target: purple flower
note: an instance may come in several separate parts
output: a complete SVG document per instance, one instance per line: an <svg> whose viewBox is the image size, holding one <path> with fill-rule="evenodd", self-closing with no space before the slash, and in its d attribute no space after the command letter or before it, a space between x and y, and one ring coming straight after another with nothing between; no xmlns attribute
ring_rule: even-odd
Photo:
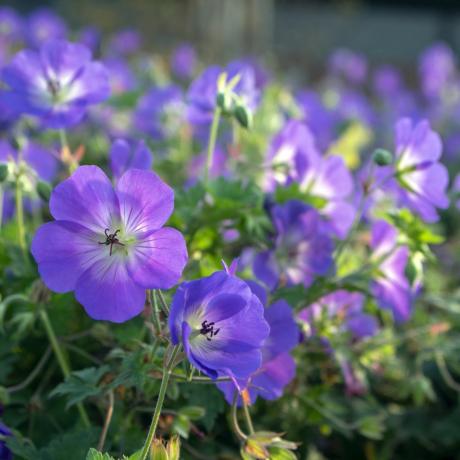
<svg viewBox="0 0 460 460"><path fill-rule="evenodd" d="M75 290L75 296L92 318L117 322L123 322L139 314L144 308L146 289L167 289L177 284L187 260L187 253L184 238L177 230L163 226L171 214L174 206L173 190L168 186L153 172L134 169L128 170L118 181L115 189L101 169L95 166L81 166L71 176L56 187L52 193L50 201L50 211L56 221L44 224L37 231L32 243L32 252L43 280L50 289L60 293Z"/></svg>
<svg viewBox="0 0 460 460"><path fill-rule="evenodd" d="M297 182L301 191L305 192L317 205L321 214L329 220L334 234L342 239L346 236L354 220L355 208L347 201L353 190L353 181L350 173L341 157L330 155L322 158L317 150L313 136L304 123L293 120L288 122L272 142L267 155L272 170L267 174L266 185L267 190L273 190L275 184L288 185L293 182Z"/></svg>
<svg viewBox="0 0 460 460"><path fill-rule="evenodd" d="M9 43L13 43L21 41L23 37L24 30L24 26L22 18L12 8L6 7L0 7L0 39L5 42Z"/></svg>
<svg viewBox="0 0 460 460"><path fill-rule="evenodd" d="M300 182L310 165L319 161L320 155L316 147L315 140L307 126L302 122L295 120L290 120L285 125L273 139L269 147L267 154L267 161L271 167L266 177L266 184L265 188L269 191L273 191L277 184L282 185L289 185L294 182Z"/></svg>
<svg viewBox="0 0 460 460"><path fill-rule="evenodd" d="M27 30L28 41L31 46L35 48L39 48L47 42L51 40L65 39L67 35L67 27L63 20L51 10L47 8L40 8L32 13L28 19Z"/></svg>
<svg viewBox="0 0 460 460"><path fill-rule="evenodd" d="M102 37L101 31L97 28L93 26L87 26L80 30L78 37L78 42L90 49L93 54L99 50L101 43Z"/></svg>
<svg viewBox="0 0 460 460"><path fill-rule="evenodd" d="M363 312L364 295L357 293L353 293L343 290L339 290L325 296L300 312L298 317L306 323L306 334L308 337L318 334L318 328L322 319L340 321L338 325L339 330L350 332L355 340L360 340L366 337L374 335L378 329L378 325L376 319L372 316Z"/></svg>
<svg viewBox="0 0 460 460"><path fill-rule="evenodd" d="M116 58L111 58L104 61L103 64L107 70L110 84L111 94L121 94L128 91L132 91L136 86L136 76L128 64L124 59Z"/></svg>
<svg viewBox="0 0 460 460"><path fill-rule="evenodd" d="M4 97L16 112L37 116L45 126L52 128L61 128L78 123L85 114L88 106L105 100L110 94L107 72L100 63L91 61L91 52L82 45L59 41L49 41L41 48L39 52L27 50L19 52L10 64L3 69L2 80L9 88Z"/></svg>
<svg viewBox="0 0 460 460"><path fill-rule="evenodd" d="M422 217L426 222L434 222L438 220L437 208L448 208L449 202L446 192L448 184L448 176L447 169L437 161L441 158L442 148L441 139L437 133L431 130L429 123L425 120L414 125L410 119L405 118L398 121L396 125L396 147L395 180L399 196L400 203L407 206Z"/></svg>
<svg viewBox="0 0 460 460"><path fill-rule="evenodd" d="M375 71L373 85L376 92L378 94L382 97L390 97L395 96L401 92L403 88L403 84L401 75L399 71L393 66L386 65L380 67Z"/></svg>
<svg viewBox="0 0 460 460"><path fill-rule="evenodd" d="M187 79L191 78L194 73L197 63L197 58L195 50L190 44L182 44L175 49L171 58L171 68L173 73L177 78L182 79Z"/></svg>
<svg viewBox="0 0 460 460"><path fill-rule="evenodd" d="M333 267L333 243L329 235L327 227L316 210L298 200L291 200L281 205L275 205L272 210L272 217L276 232L274 244L274 248L257 254L254 261L253 269L255 276L272 290L278 285L289 285L302 284L307 287L312 283L316 276L325 276Z"/></svg>
<svg viewBox="0 0 460 460"><path fill-rule="evenodd" d="M296 100L303 114L304 120L314 135L318 143L318 147L323 150L326 150L335 138L336 132L336 126L339 121L338 114L325 106L319 94L313 91L302 91L296 96Z"/></svg>
<svg viewBox="0 0 460 460"><path fill-rule="evenodd" d="M292 308L283 300L279 300L264 310L264 317L270 328L270 333L262 347L262 366L250 376L247 382L239 382L239 387L248 391L251 403L255 402L258 396L268 400L272 400L278 398L282 395L284 387L292 381L295 375L295 362L289 353L299 343L299 330L293 317ZM223 392L228 403L232 404L237 389L232 381L216 385ZM266 294L260 286L255 283L250 283L251 290L258 296L263 304L266 300ZM261 298L259 293L261 288L263 293ZM241 399L237 402L241 405Z"/></svg>
<svg viewBox="0 0 460 460"><path fill-rule="evenodd" d="M422 89L427 98L435 98L439 97L441 92L449 83L453 83L456 67L454 53L445 43L436 43L424 51L420 58L419 67L419 74L421 81Z"/></svg>
<svg viewBox="0 0 460 460"><path fill-rule="evenodd" d="M152 153L144 141L140 140L134 148L125 139L116 139L112 145L109 154L110 166L114 177L118 180L124 173L130 169L149 170L152 168L153 157Z"/></svg>
<svg viewBox="0 0 460 460"><path fill-rule="evenodd" d="M244 281L224 271L219 271L208 277L181 284L172 301L169 323L172 342L176 344L182 342L188 359L197 369L214 379L220 376L228 376L237 380L245 380L260 367L262 360L261 346L269 333L269 327L264 318L264 309L260 301Z"/></svg>
<svg viewBox="0 0 460 460"><path fill-rule="evenodd" d="M135 125L139 131L148 135L157 140L161 140L170 138L178 133L183 120L184 104L181 89L175 85L164 86L166 87L153 88L140 99L134 114Z"/></svg>
<svg viewBox="0 0 460 460"><path fill-rule="evenodd" d="M407 246L397 246L397 233L396 229L385 221L376 221L372 227L372 232L371 247L373 251L372 258L377 270L372 285L372 291L375 299L380 307L391 311L396 322L401 322L406 321L410 318L412 311L412 294L410 285L405 275L405 269L408 261L409 253Z"/></svg>
<svg viewBox="0 0 460 460"><path fill-rule="evenodd" d="M358 53L348 49L338 49L331 56L329 65L331 70L334 74L343 76L347 80L352 83L359 84L365 80L367 75L367 62L364 56Z"/></svg>
<svg viewBox="0 0 460 460"><path fill-rule="evenodd" d="M128 28L121 31L114 35L109 44L109 49L113 54L118 55L118 54L125 55L133 54L139 50L141 46L141 35L137 30Z"/></svg>
<svg viewBox="0 0 460 460"><path fill-rule="evenodd" d="M58 160L53 156L51 152L38 144L29 141L22 149L20 154L12 147L10 143L4 140L0 140L0 163L6 163L8 166L8 181L14 182L17 174L21 170L21 183L24 195L24 205L27 211L31 211L38 208L41 204L35 191L38 179L40 179L48 182L52 182L56 176L58 169ZM14 195L11 189L6 187L3 194L2 211L2 217L3 221L9 220L14 215Z"/></svg>
<svg viewBox="0 0 460 460"><path fill-rule="evenodd" d="M0 460L13 460L13 454L8 448L5 442L2 438L3 437L8 437L12 435L12 433L9 428L2 423L0 421Z"/></svg>

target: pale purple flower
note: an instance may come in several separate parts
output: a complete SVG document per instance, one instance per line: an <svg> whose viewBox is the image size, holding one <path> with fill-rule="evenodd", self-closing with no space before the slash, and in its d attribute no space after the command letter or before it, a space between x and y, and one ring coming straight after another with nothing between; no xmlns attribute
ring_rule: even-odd
<svg viewBox="0 0 460 460"><path fill-rule="evenodd" d="M84 116L89 105L98 103L108 98L110 91L106 69L98 62L91 61L91 52L81 44L74 44L63 41L49 41L38 51L23 50L17 54L10 65L6 66L1 73L1 80L7 85L8 89L1 97L17 112L36 116L46 127L55 128L61 128L78 123Z"/></svg>
<svg viewBox="0 0 460 460"><path fill-rule="evenodd" d="M0 7L0 39L5 42L10 44L15 43L22 41L25 29L24 24L22 19L19 15L14 9L7 7Z"/></svg>
<svg viewBox="0 0 460 460"><path fill-rule="evenodd" d="M195 71L197 64L197 59L196 52L193 46L189 44L185 43L175 48L175 49L171 57L171 68L172 72L177 78L182 79L188 79L192 77Z"/></svg>
<svg viewBox="0 0 460 460"><path fill-rule="evenodd" d="M431 129L428 121L422 121L414 125L410 119L405 118L398 121L395 128L396 157L394 169L395 179L400 203L408 207L422 217L426 222L434 222L438 220L437 208L445 209L450 204L446 192L449 180L447 170L439 161L442 153L442 144L439 135Z"/></svg>
<svg viewBox="0 0 460 460"><path fill-rule="evenodd" d="M107 70L111 92L112 95L121 94L135 89L137 84L136 77L133 71L127 62L121 58L110 58L103 61L103 64Z"/></svg>
<svg viewBox="0 0 460 460"><path fill-rule="evenodd" d="M142 41L141 34L136 30L131 28L127 28L116 33L112 38L109 44L109 50L111 54L120 55L128 55L136 53L140 49Z"/></svg>
<svg viewBox="0 0 460 460"><path fill-rule="evenodd" d="M127 141L123 139L116 139L112 144L109 154L109 159L110 165L114 178L118 180L124 173L130 169L149 170L152 168L153 158L152 152L142 140L136 143L136 145L132 145Z"/></svg>
<svg viewBox="0 0 460 460"><path fill-rule="evenodd" d="M51 40L61 40L66 38L67 34L67 27L63 19L50 9L46 8L41 8L33 12L30 16L29 15L26 31L29 43L31 47L39 48L47 42Z"/></svg>
<svg viewBox="0 0 460 460"><path fill-rule="evenodd" d="M134 121L135 125L139 131L152 137L153 139L158 141L171 138L178 135L181 126L184 120L185 105L183 100L182 91L177 85L169 85L164 87L153 88L146 93L139 101L134 113Z"/></svg>
<svg viewBox="0 0 460 460"><path fill-rule="evenodd" d="M413 294L410 284L405 275L405 271L409 255L408 247L399 245L397 241L397 230L391 225L384 221L376 221L372 226L372 237L371 241L372 255L371 259L375 266L375 273L372 284L372 292L377 303L380 307L391 311L396 322L403 322L408 320L412 313Z"/></svg>
<svg viewBox="0 0 460 460"><path fill-rule="evenodd" d="M364 56L354 51L347 49L337 49L332 55L329 62L329 67L333 74L342 76L349 82L357 84L363 83L367 76L367 62Z"/></svg>
<svg viewBox="0 0 460 460"><path fill-rule="evenodd" d="M332 256L333 244L328 227L315 209L297 200L291 200L281 205L274 205L271 211L275 232L273 248L259 253L255 257L253 267L254 275L270 289L276 288L277 286L302 284L308 288L317 276L325 276L333 269L334 265Z"/></svg>
<svg viewBox="0 0 460 460"><path fill-rule="evenodd" d="M169 289L178 282L187 260L187 252L183 236L177 230L163 226L173 211L174 203L173 190L151 171L130 169L119 179L115 188L101 169L95 166L81 166L72 175L53 190L49 204L51 214L57 220L42 225L35 234L31 249L44 283L52 290L58 292L75 291L76 298L93 319L123 322L141 313L144 308L146 289Z"/></svg>

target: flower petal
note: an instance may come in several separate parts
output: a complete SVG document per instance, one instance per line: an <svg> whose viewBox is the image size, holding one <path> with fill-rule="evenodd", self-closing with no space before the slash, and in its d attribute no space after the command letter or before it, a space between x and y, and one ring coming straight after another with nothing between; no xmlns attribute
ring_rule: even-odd
<svg viewBox="0 0 460 460"><path fill-rule="evenodd" d="M128 261L127 266L128 271L133 280L138 284L146 288L153 289L169 289L177 283L187 262L187 250L184 238L180 232L175 229L166 227L154 232L150 234L144 239L139 240L133 248L132 253Z"/></svg>
<svg viewBox="0 0 460 460"><path fill-rule="evenodd" d="M77 299L83 306L90 317L97 320L106 320L118 323L124 322L141 313L144 308L145 302L145 289L134 282L128 274L123 258L122 254L115 253L111 256L106 256L99 260L83 273L77 281L75 293Z"/></svg>
<svg viewBox="0 0 460 460"><path fill-rule="evenodd" d="M162 227L172 213L174 205L174 191L166 184L153 172L135 169L131 169L124 174L120 179L117 185L117 195L119 200L121 217L127 233L140 234L147 234Z"/></svg>
<svg viewBox="0 0 460 460"><path fill-rule="evenodd" d="M94 231L99 233L107 228L110 229L113 222L119 220L119 216L117 199L111 184L109 180L102 170L96 166L80 166L70 177L58 185L52 193L50 201L50 211L54 218L58 220L65 220L78 223Z"/></svg>
<svg viewBox="0 0 460 460"><path fill-rule="evenodd" d="M46 285L55 292L67 292L73 290L79 277L101 254L97 245L94 234L80 225L73 222L61 221L46 223L38 229L32 242L31 251L37 263L40 274Z"/></svg>

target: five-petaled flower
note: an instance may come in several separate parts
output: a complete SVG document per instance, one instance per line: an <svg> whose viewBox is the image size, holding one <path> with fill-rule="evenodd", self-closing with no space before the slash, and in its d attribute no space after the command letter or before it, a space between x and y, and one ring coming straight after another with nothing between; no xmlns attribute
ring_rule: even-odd
<svg viewBox="0 0 460 460"><path fill-rule="evenodd" d="M188 358L195 367L213 379L222 376L228 376L236 380L245 379L260 367L262 360L261 346L269 333L269 327L264 318L264 309L260 301L244 281L224 271L219 271L208 277L184 283L179 287L172 301L169 322L171 337L174 344L182 343Z"/></svg>
<svg viewBox="0 0 460 460"><path fill-rule="evenodd" d="M36 260L42 279L49 288L57 292L75 291L76 297L92 318L117 322L123 322L139 314L144 308L146 289L167 289L177 284L187 260L187 252L183 236L177 230L163 226L173 210L174 202L173 190L152 172L134 169L127 171L118 181L115 189L101 169L95 166L81 166L71 176L56 187L50 198L50 211L56 221L44 224L38 230L32 243L32 253Z"/></svg>
<svg viewBox="0 0 460 460"><path fill-rule="evenodd" d="M84 117L88 106L103 101L109 97L110 89L107 71L103 65L91 60L91 53L89 49L82 45L59 40L53 40L45 43L39 51L23 50L16 55L11 63L2 70L1 79L8 89L1 96L10 107L20 114L28 114L38 117L42 124L47 127L59 129L76 124Z"/></svg>

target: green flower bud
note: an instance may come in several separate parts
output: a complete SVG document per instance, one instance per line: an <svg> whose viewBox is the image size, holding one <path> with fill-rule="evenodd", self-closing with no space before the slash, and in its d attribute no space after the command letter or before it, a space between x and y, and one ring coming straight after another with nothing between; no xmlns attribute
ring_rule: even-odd
<svg viewBox="0 0 460 460"><path fill-rule="evenodd" d="M225 113L229 111L231 107L231 99L230 95L226 92L219 92L216 97L216 103L219 108Z"/></svg>
<svg viewBox="0 0 460 460"><path fill-rule="evenodd" d="M180 460L180 440L179 436L173 436L168 442L166 448L168 456L168 460Z"/></svg>
<svg viewBox="0 0 460 460"><path fill-rule="evenodd" d="M235 118L242 127L246 129L250 129L252 126L252 113L249 108L246 107L242 105L237 105L234 110L233 113Z"/></svg>
<svg viewBox="0 0 460 460"><path fill-rule="evenodd" d="M392 153L384 149L379 148L374 151L373 156L373 162L379 166L387 166L393 163L393 157Z"/></svg>
<svg viewBox="0 0 460 460"><path fill-rule="evenodd" d="M38 194L43 201L47 202L49 201L52 189L50 184L48 182L42 181L38 181L37 185L36 186L36 190Z"/></svg>
<svg viewBox="0 0 460 460"><path fill-rule="evenodd" d="M0 166L0 183L4 183L8 176L8 165L4 163L1 163Z"/></svg>
<svg viewBox="0 0 460 460"><path fill-rule="evenodd" d="M154 439L151 446L150 456L150 460L169 460L168 454L165 447L164 446L162 440L158 439Z"/></svg>

